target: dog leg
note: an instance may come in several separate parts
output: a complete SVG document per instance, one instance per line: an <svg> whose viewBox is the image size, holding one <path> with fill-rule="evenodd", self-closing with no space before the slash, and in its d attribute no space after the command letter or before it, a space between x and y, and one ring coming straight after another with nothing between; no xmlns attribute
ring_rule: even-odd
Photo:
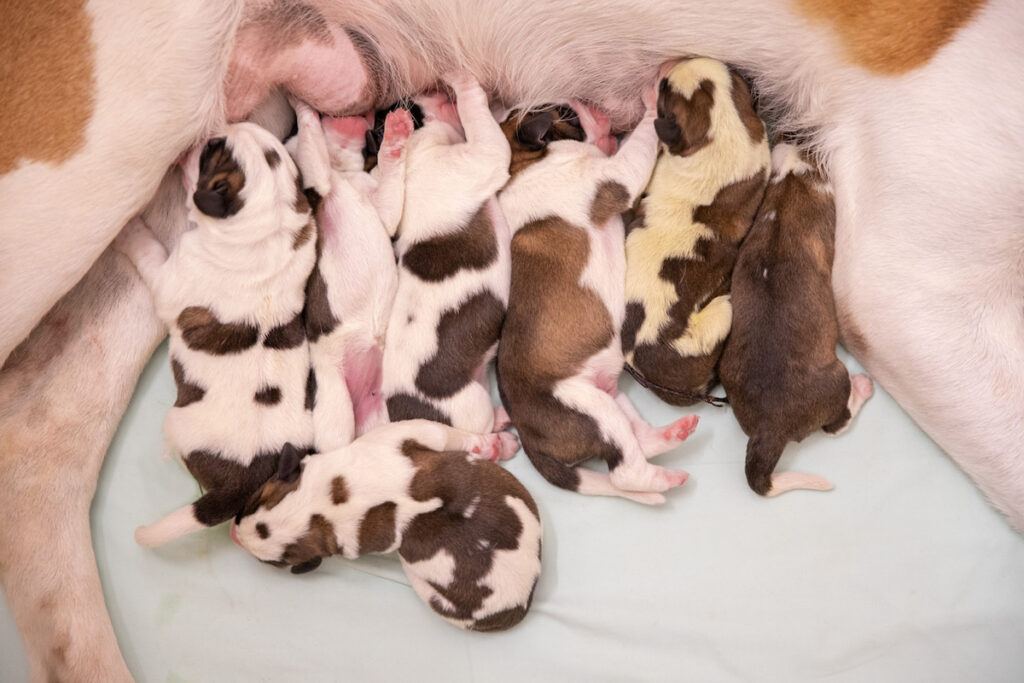
<svg viewBox="0 0 1024 683"><path fill-rule="evenodd" d="M0 520L0 578L27 651L33 680L79 680L116 681L132 679L121 657L106 609L91 544L89 509L103 457L142 368L166 331L154 313L150 294L128 260L109 249L74 289L66 295L10 357L0 373L0 490ZM177 172L166 177L160 193L168 198L148 213L151 222L164 238L185 225L184 200Z"/></svg>
<svg viewBox="0 0 1024 683"><path fill-rule="evenodd" d="M389 423L369 433L365 438L373 441L389 443L399 447L407 440L416 442L427 449L438 451L454 450L463 451L475 456L493 461L508 459L514 456L519 448L518 440L513 434L506 432L487 434L474 434L432 421L420 419Z"/></svg>
<svg viewBox="0 0 1024 683"><path fill-rule="evenodd" d="M839 435L847 429L866 401L873 393L873 385L871 380L866 374L850 375L850 393L847 403L840 419L824 427L824 431L833 436Z"/></svg>
<svg viewBox="0 0 1024 683"><path fill-rule="evenodd" d="M393 237L401 220L404 206L406 144L413 130L413 121L410 113L402 108L388 114L385 120L383 141L378 156L378 165L374 172L378 187L371 193L370 198L388 234Z"/></svg>
<svg viewBox="0 0 1024 683"><path fill-rule="evenodd" d="M695 430L699 419L697 415L688 415L664 427L655 427L646 421L636 410L625 394L619 393L614 399L627 418L644 454L648 459L669 451L688 438Z"/></svg>

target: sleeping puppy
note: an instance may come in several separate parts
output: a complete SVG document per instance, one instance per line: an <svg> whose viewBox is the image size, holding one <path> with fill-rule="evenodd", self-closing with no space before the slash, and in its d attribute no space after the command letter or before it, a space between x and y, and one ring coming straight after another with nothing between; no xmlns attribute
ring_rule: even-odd
<svg viewBox="0 0 1024 683"><path fill-rule="evenodd" d="M798 441L820 428L833 435L845 429L872 391L872 381L865 375L851 376L835 354L838 331L831 281L834 252L835 211L832 189L819 170L802 159L794 146L780 143L772 152L772 179L753 228L742 245L732 281L733 326L721 358L721 380L740 425L749 437L746 459L746 476L751 489L761 495L773 496L792 489L830 490L831 482L819 476L792 472L772 474L785 446L790 441Z"/></svg>
<svg viewBox="0 0 1024 683"><path fill-rule="evenodd" d="M294 154L305 181L321 199L316 219L320 229L317 265L310 280L305 320L310 349L309 399L314 421L314 448L319 452L336 449L388 419L381 390L381 369L386 329L397 287L397 270L391 238L401 217L404 193L405 147L413 126L408 112L400 109L388 115L380 152L380 162L371 174L363 171L363 153L369 125L364 117L326 118L321 122L317 113L301 102L293 102L297 112L298 130Z"/></svg>
<svg viewBox="0 0 1024 683"><path fill-rule="evenodd" d="M716 60L697 58L678 63L660 82L656 128L663 149L626 240L626 318L621 337L629 372L666 402L685 406L707 397L732 317L729 295L730 277L739 244L747 232L762 198L770 167L769 149L763 125L753 109L750 93L743 79Z"/></svg>
<svg viewBox="0 0 1024 683"><path fill-rule="evenodd" d="M487 363L493 357L509 294L509 233L495 196L508 178L510 147L489 108L486 94L470 74L460 74L448 80L456 95L456 110L443 94L417 97L426 123L409 140L404 211L396 244L399 260L399 287L390 321L384 355L383 385L390 420L430 419L478 434L506 426L499 412L498 422L484 375Z"/></svg>
<svg viewBox="0 0 1024 683"><path fill-rule="evenodd" d="M169 354L178 394L164 421L165 438L206 492L197 501L136 532L137 543L151 547L232 518L255 490L275 473L282 448L289 442L306 451L312 440L312 417L306 406L309 357L302 316L306 287L315 259L315 222L292 160L276 137L254 124L231 125L225 136L211 139L198 155L194 152L187 163L185 176L191 180L190 219L197 227L184 235L170 256L140 220L129 226L116 241L116 248L131 259L153 294L156 311L170 331Z"/></svg>
<svg viewBox="0 0 1024 683"><path fill-rule="evenodd" d="M530 458L542 475L555 485L587 494L621 496L649 504L665 502L661 492L684 483L688 474L651 465L646 458L669 450L690 435L698 419L688 416L661 430L646 423L616 386L623 361L618 333L624 316L623 285L625 262L621 213L646 185L656 156L654 92L648 93L646 115L616 155L609 157L601 150L614 148L607 117L581 104L575 106L586 133L586 143L566 138L549 143L542 157L528 164L512 162L519 171L500 195L501 207L513 231L511 292L498 355L498 382L502 400ZM595 456L608 462L608 475L578 465Z"/></svg>
<svg viewBox="0 0 1024 683"><path fill-rule="evenodd" d="M538 109L525 112L513 111L506 115L500 126L510 146L511 152L510 176L515 177L522 170L545 157L550 143L564 138L583 142L586 136L578 115L569 105L549 105Z"/></svg>
<svg viewBox="0 0 1024 683"><path fill-rule="evenodd" d="M261 560L300 573L317 568L322 557L339 554L348 558L397 550L405 571L418 595L443 618L460 627L480 631L504 630L518 623L528 610L540 571L541 525L536 504L525 488L509 473L492 461L513 456L519 445L510 433L476 435L422 419L381 426L342 449L307 457L300 469L298 453L282 459L280 473L252 497L231 530L235 542Z"/></svg>

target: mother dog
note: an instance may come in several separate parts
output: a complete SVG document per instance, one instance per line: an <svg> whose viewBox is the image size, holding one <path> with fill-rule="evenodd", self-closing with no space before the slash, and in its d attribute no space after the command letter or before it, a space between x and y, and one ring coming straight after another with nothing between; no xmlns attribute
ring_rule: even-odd
<svg viewBox="0 0 1024 683"><path fill-rule="evenodd" d="M258 107L279 85L332 115L359 112L429 85L454 66L467 67L507 105L521 107L576 97L598 103L624 129L639 115L637 90L665 59L694 52L730 62L754 78L763 110L782 128L807 133L828 167L836 192L838 222L833 280L845 342L867 369L959 464L1018 529L1024 529L1024 286L1024 129L1018 122L1024 107L1024 58L1018 41L1024 6L1013 0L725 0L709 4L692 0L596 0L585 5L519 0L420 3L411 0L219 1L11 0L0 7L0 294L0 359L6 358L0 384L0 575L29 653L34 679L128 680L104 606L91 548L87 513L99 466L141 366L162 334L142 286L121 259L103 251L129 217L145 206L166 170L189 144ZM169 243L184 226L180 179L168 176L146 219ZM284 126L272 106L259 106L259 116ZM88 271L84 280L46 313Z"/></svg>

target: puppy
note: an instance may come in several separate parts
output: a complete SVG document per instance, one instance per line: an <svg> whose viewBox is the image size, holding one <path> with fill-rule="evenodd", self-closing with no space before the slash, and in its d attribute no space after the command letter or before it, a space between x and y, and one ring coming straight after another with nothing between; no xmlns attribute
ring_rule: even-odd
<svg viewBox="0 0 1024 683"><path fill-rule="evenodd" d="M667 451L689 436L697 424L696 416L688 416L661 430L646 423L616 386L623 362L619 334L625 311L623 297L625 262L621 213L647 184L657 152L653 90L643 119L617 154L608 158L602 150L614 148L607 119L601 113L579 104L575 106L587 135L586 142L564 139L549 143L542 157L528 164L512 159L518 173L500 195L501 206L512 230L512 273L509 306L498 354L499 392L528 456L544 477L558 486L586 494L615 495L650 504L665 502L661 492L684 483L688 474L650 465L646 458ZM600 457L608 463L609 475L577 466L591 457ZM530 138L543 138L532 130Z"/></svg>
<svg viewBox="0 0 1024 683"><path fill-rule="evenodd" d="M308 450L312 437L312 418L308 406L309 351L303 324L306 283L314 266L316 225L293 162L278 139L254 124L231 125L225 136L209 140L196 163L194 152L184 174L191 188L190 218L198 227L185 235L170 256L140 221L130 226L118 239L115 246L132 260L153 294L157 313L170 330L169 356L179 394L164 423L165 437L206 493L195 502L136 532L136 541L145 546L159 545L207 526L217 525L238 513L251 493L276 472L279 454L286 442ZM315 276L310 285L313 309L320 306Z"/></svg>
<svg viewBox="0 0 1024 683"><path fill-rule="evenodd" d="M504 630L518 623L528 610L540 571L541 525L536 504L525 488L509 473L491 461L512 456L519 447L515 437L507 433L476 435L422 419L382 426L341 449L308 457L300 468L298 453L282 458L280 473L250 499L231 531L236 542L259 559L301 573L318 567L322 557L339 554L351 559L364 554L396 551L416 593L441 616L461 628L483 631Z"/></svg>
<svg viewBox="0 0 1024 683"><path fill-rule="evenodd" d="M626 240L626 318L622 333L623 349L629 372L666 402L684 406L706 397L715 380L715 368L732 321L729 288L738 245L749 229L762 198L770 169L769 149L764 127L753 108L750 94L743 79L716 60L700 58L680 62L660 81L656 127L662 152Z"/></svg>
<svg viewBox="0 0 1024 683"><path fill-rule="evenodd" d="M295 101L298 130L295 154L302 176L316 196L323 193L316 216L320 230L317 265L311 278L305 321L311 356L310 393L314 424L314 448L319 452L336 449L388 419L381 389L381 369L386 329L397 287L397 266L389 234L393 234L401 217L404 193L405 149L413 124L408 112L400 109L388 115L380 149L380 161L372 174L364 172L363 153L369 125L364 117L326 118L322 121L309 106Z"/></svg>
<svg viewBox="0 0 1024 683"><path fill-rule="evenodd" d="M489 433L497 424L484 373L487 363L493 357L508 298L509 278L509 232L495 195L507 180L511 149L490 111L486 94L471 75L461 74L449 79L456 96L457 112L442 94L417 98L426 123L409 138L404 211L396 244L399 260L399 287L390 321L384 356L383 387L391 420L430 419L476 433ZM504 428L506 420L498 412L497 428Z"/></svg>
<svg viewBox="0 0 1024 683"><path fill-rule="evenodd" d="M548 105L537 110L525 111L514 111L507 114L501 124L501 128L510 146L511 152L510 176L515 177L522 170L545 157L550 143L562 139L585 141L586 136L578 115L569 105Z"/></svg>
<svg viewBox="0 0 1024 683"><path fill-rule="evenodd" d="M790 441L798 441L820 428L833 435L845 429L872 392L872 381L865 375L851 376L835 354L838 332L831 282L836 218L832 189L819 170L806 162L791 144L779 144L772 152L772 179L753 228L741 246L732 282L734 322L721 358L721 380L740 425L749 437L746 459L746 474L749 486L760 495L773 496L792 489L830 490L831 483L820 476L792 472L772 474L785 446Z"/></svg>

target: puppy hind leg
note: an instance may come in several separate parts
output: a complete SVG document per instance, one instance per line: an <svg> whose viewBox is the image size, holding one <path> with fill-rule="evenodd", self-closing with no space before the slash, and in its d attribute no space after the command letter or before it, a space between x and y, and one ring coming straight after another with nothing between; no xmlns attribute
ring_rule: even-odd
<svg viewBox="0 0 1024 683"><path fill-rule="evenodd" d="M665 499L662 494L655 492L622 490L613 484L609 474L592 470L581 466L569 466L542 450L526 449L527 455L538 472L550 483L564 489L586 495L622 497L642 504L655 505L664 503Z"/></svg>
<svg viewBox="0 0 1024 683"><path fill-rule="evenodd" d="M745 469L748 484L752 490L762 496L773 497L787 491L796 489L819 490L829 490L834 487L827 479L813 474L794 472L773 473L775 468L788 441L755 435L748 440Z"/></svg>
<svg viewBox="0 0 1024 683"><path fill-rule="evenodd" d="M870 378L864 374L849 376L850 391L847 401L837 417L823 427L824 431L831 435L835 436L844 432L859 412L864 403L873 393L873 384Z"/></svg>
<svg viewBox="0 0 1024 683"><path fill-rule="evenodd" d="M643 419L626 396L620 393L614 398L626 416L645 456L649 458L665 453L687 439L695 430L699 419L698 415L687 415L664 427L655 427Z"/></svg>
<svg viewBox="0 0 1024 683"><path fill-rule="evenodd" d="M177 510L149 525L137 527L133 536L139 545L145 547L159 547L171 541L207 527L197 520L193 511L193 505L189 504Z"/></svg>

